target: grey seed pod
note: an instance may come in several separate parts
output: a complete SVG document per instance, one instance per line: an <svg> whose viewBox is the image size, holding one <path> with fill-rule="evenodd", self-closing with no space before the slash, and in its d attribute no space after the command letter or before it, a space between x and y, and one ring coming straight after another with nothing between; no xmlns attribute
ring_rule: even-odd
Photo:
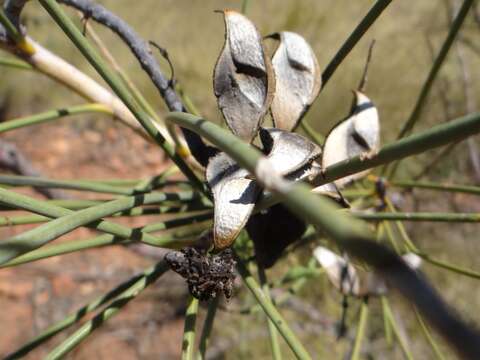
<svg viewBox="0 0 480 360"><path fill-rule="evenodd" d="M378 296L386 294L388 290L387 285L382 278L375 273L360 269L356 269L353 265L349 263L342 257L324 247L320 246L314 249L314 256L320 264L325 270L328 278L335 288L345 295L350 295L358 297L369 296ZM407 253L401 257L412 270L417 270L421 264L421 258L412 253Z"/></svg>
<svg viewBox="0 0 480 360"><path fill-rule="evenodd" d="M310 163L321 156L321 148L301 135L274 128L260 128L260 138L270 161L277 173L284 176L292 173Z"/></svg>
<svg viewBox="0 0 480 360"><path fill-rule="evenodd" d="M321 87L321 74L317 59L313 51L310 46L302 36L292 32L282 32L271 35L270 37L280 39L280 44L272 57L272 65L276 76L275 95L271 107L271 112L275 127L285 130L291 131L295 128L317 96Z"/></svg>
<svg viewBox="0 0 480 360"><path fill-rule="evenodd" d="M239 167L234 160L224 153L220 153L210 159L206 171L206 176L207 182L212 191L214 199L214 216L213 239L215 248L219 250L229 248L245 225L252 212L260 191L260 189L254 180L247 178L249 172Z"/></svg>
<svg viewBox="0 0 480 360"><path fill-rule="evenodd" d="M322 168L325 169L329 166L347 159L360 155L368 156L378 150L380 143L380 128L378 112L376 108L368 97L360 92L356 91L355 96L356 102L351 114L349 117L335 126L327 136L323 149ZM335 184L340 188L353 181L363 177L370 171L368 170L355 174L336 180Z"/></svg>
<svg viewBox="0 0 480 360"><path fill-rule="evenodd" d="M213 80L215 96L217 97L218 105L229 127L235 135L250 143L258 132L258 128L270 106L275 88L275 81L269 58L265 54L261 37L252 22L243 15L235 11L223 10L226 29L225 43L215 67Z"/></svg>

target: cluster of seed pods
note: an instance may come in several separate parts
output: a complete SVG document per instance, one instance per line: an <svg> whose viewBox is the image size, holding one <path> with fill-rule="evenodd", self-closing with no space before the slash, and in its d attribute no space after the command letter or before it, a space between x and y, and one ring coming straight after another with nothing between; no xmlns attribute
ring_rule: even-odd
<svg viewBox="0 0 480 360"><path fill-rule="evenodd" d="M325 168L335 163L357 155L375 151L379 146L379 123L377 110L367 96L355 91L355 103L349 116L333 128L326 138L323 149L305 137L293 132L321 90L321 71L313 50L303 37L293 32L281 32L270 35L263 39L252 22L245 15L227 9L223 13L226 27L225 42L214 70L214 90L218 105L230 130L244 141L252 143L258 135L262 150L277 173L294 181L305 179L315 169ZM262 189L256 180L225 153L220 152L210 158L206 170L206 179L214 198L214 217L213 240L216 250L229 248L250 219L255 205L262 193ZM303 232L302 222L287 210L277 205L270 215L282 218L280 222L273 224L277 229L283 225L286 231L297 223L298 230L292 233L293 238ZM247 227L256 243L282 241L278 239L266 240L265 236L273 235L264 225L270 221L264 212L262 221L251 221ZM328 184L316 189L316 192L333 194L342 187L366 173L359 173L338 180L333 184ZM263 42L272 39L278 41L278 45L271 59L266 52ZM289 241L264 258L269 267ZM263 119L270 110L274 128L262 128ZM260 232L257 226L249 225L263 223L263 228Z"/></svg>

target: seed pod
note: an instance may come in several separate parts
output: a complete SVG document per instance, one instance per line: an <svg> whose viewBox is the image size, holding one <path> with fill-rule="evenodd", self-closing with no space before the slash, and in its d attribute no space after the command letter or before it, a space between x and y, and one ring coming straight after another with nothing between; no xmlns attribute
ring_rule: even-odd
<svg viewBox="0 0 480 360"><path fill-rule="evenodd" d="M360 92L356 91L355 96L356 102L349 117L341 122L331 130L327 137L323 148L322 167L325 168L336 163L362 154L366 156L375 152L379 148L380 136L380 129L378 113L376 108L367 96ZM370 171L368 170L345 177L334 182L340 188L352 181L360 178L366 175Z"/></svg>
<svg viewBox="0 0 480 360"><path fill-rule="evenodd" d="M294 129L317 96L321 87L321 72L315 54L309 45L302 36L292 32L281 32L269 36L280 40L280 44L272 58L272 65L276 76L275 95L271 107L271 112L275 127L285 130L290 131Z"/></svg>
<svg viewBox="0 0 480 360"><path fill-rule="evenodd" d="M326 272L327 276L330 281L338 291L345 295L359 297L384 295L387 291L387 287L383 280L377 276L372 272L363 271L360 269L357 270L352 264L348 262L342 257L325 248L320 246L314 250L314 256Z"/></svg>
<svg viewBox="0 0 480 360"><path fill-rule="evenodd" d="M246 141L251 142L258 132L258 128L272 101L275 80L270 61L264 50L261 37L252 22L241 14L234 11L225 10L224 15L226 30L225 43L214 70L214 90L218 105L225 119L227 124L234 134Z"/></svg>
<svg viewBox="0 0 480 360"><path fill-rule="evenodd" d="M220 153L210 159L206 171L206 179L212 191L214 199L214 217L213 240L216 249L220 250L231 246L238 235L245 225L253 209L260 190L255 181L247 178L248 172L237 165L234 160L224 153Z"/></svg>
<svg viewBox="0 0 480 360"><path fill-rule="evenodd" d="M383 295L388 291L387 286L382 278L378 277L376 273L364 271L355 268L343 258L324 247L320 246L314 250L314 256L320 264L325 270L328 278L337 289L345 295L350 295L360 297L367 296L376 296ZM408 253L402 256L402 258L408 266L414 270L418 269L421 264L421 259L416 255L412 253Z"/></svg>
<svg viewBox="0 0 480 360"><path fill-rule="evenodd" d="M301 135L274 128L260 128L260 137L265 151L268 155L268 157L276 172L282 175L288 175L300 169L306 165L311 163L321 156L321 148Z"/></svg>
<svg viewBox="0 0 480 360"><path fill-rule="evenodd" d="M350 208L350 205L340 192L335 183L328 183L317 187L312 190L312 192L326 196L334 200L342 206L346 208Z"/></svg>

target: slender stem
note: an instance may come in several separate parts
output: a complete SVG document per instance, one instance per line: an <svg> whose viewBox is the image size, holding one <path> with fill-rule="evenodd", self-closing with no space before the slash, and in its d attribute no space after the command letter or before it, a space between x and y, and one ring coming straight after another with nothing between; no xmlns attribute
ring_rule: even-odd
<svg viewBox="0 0 480 360"><path fill-rule="evenodd" d="M241 12L242 14L246 14L247 12L250 1L251 0L242 0L241 8Z"/></svg>
<svg viewBox="0 0 480 360"><path fill-rule="evenodd" d="M308 137L313 140L316 144L321 145L324 143L325 137L321 134L314 130L305 120L300 123L300 127L304 130Z"/></svg>
<svg viewBox="0 0 480 360"><path fill-rule="evenodd" d="M411 132L421 115L423 109L436 77L464 21L465 20L469 10L474 2L474 0L465 0L462 5L458 13L453 21L448 34L437 56L423 85L413 110L400 132L397 138L398 140ZM384 173L388 174L388 178L393 178L398 168L399 161L391 167L391 171L389 172L385 169Z"/></svg>
<svg viewBox="0 0 480 360"><path fill-rule="evenodd" d="M358 42L391 2L393 0L377 0L369 11L349 36L322 73L322 88L324 88L337 68L348 55Z"/></svg>
<svg viewBox="0 0 480 360"><path fill-rule="evenodd" d="M116 297L129 288L142 278L147 276L152 269L149 269L141 274L137 275L126 281L118 285L114 288L110 290L105 294L95 299L86 305L45 329L38 335L23 345L18 349L6 356L5 360L13 360L24 356L60 332L68 328L72 325L79 322L83 318L90 313L96 310L100 307Z"/></svg>
<svg viewBox="0 0 480 360"><path fill-rule="evenodd" d="M66 354L70 352L97 329L113 316L118 313L119 310L138 295L147 287L153 283L170 268L168 266L162 259L154 268L147 270L143 276L139 278L136 282L114 299L112 303L98 314L92 319L88 321L59 345L52 350L45 358L47 360L54 360L63 358Z"/></svg>
<svg viewBox="0 0 480 360"><path fill-rule="evenodd" d="M414 359L408 346L404 338L400 332L398 328L397 324L391 309L387 298L382 297L382 304L384 308L384 314L387 318L393 332L407 360L412 360Z"/></svg>
<svg viewBox="0 0 480 360"><path fill-rule="evenodd" d="M391 346L392 344L392 328L389 316L387 305L388 304L387 300L385 296L382 296L381 299L382 308L383 322L385 333L385 338L388 345Z"/></svg>
<svg viewBox="0 0 480 360"><path fill-rule="evenodd" d="M2 8L0 8L0 24L3 25L6 30L8 35L11 39L17 43L21 42L23 40L23 36L15 26L9 19Z"/></svg>
<svg viewBox="0 0 480 360"><path fill-rule="evenodd" d="M0 133L9 131L23 127L34 125L58 119L68 116L90 113L102 113L110 115L113 115L112 109L102 104L96 103L82 105L69 107L45 112L36 115L28 116L3 122L0 125Z"/></svg>
<svg viewBox="0 0 480 360"><path fill-rule="evenodd" d="M351 360L358 360L360 355L362 342L365 336L365 330L367 322L368 314L369 310L367 301L363 300L361 305L359 321L358 322L356 335L352 352Z"/></svg>
<svg viewBox="0 0 480 360"><path fill-rule="evenodd" d="M397 212L393 213L385 212L370 213L370 212L355 211L351 213L354 217L368 221L378 221L382 220L389 221L419 221L442 222L480 222L480 213L443 213L421 212L403 213Z"/></svg>
<svg viewBox="0 0 480 360"><path fill-rule="evenodd" d="M117 213L112 215L112 217L130 217L154 215L165 214L176 214L180 211L182 211L181 205L173 205L171 206L139 207ZM11 226L42 223L50 221L52 218L44 216L41 215L33 214L31 215L9 216L4 216L0 217L0 227L5 226ZM195 208L196 211L209 211L209 208ZM192 215L189 211L188 213L182 213L182 215Z"/></svg>
<svg viewBox="0 0 480 360"><path fill-rule="evenodd" d="M184 331L182 343L182 353L181 360L193 360L194 351L195 343L195 335L196 333L195 328L198 310L199 301L194 297L190 295L186 311L184 327Z"/></svg>
<svg viewBox="0 0 480 360"><path fill-rule="evenodd" d="M480 187L474 186L464 185L446 184L430 182L401 181L393 181L388 184L394 187L407 188L418 188L432 190L437 190L447 192L456 192L480 195Z"/></svg>
<svg viewBox="0 0 480 360"><path fill-rule="evenodd" d="M475 271L445 262L431 257L427 254L419 251L414 252L423 259L431 264L444 269L469 277L476 279L480 279L480 272Z"/></svg>
<svg viewBox="0 0 480 360"><path fill-rule="evenodd" d="M408 250L413 252L428 262L436 266L455 272L459 274L477 279L480 279L480 273L475 271L454 265L447 262L442 261L433 258L426 253L417 248L406 231L405 227L401 221L395 221L396 225L405 243ZM388 197L384 199L389 209L392 213L396 214L396 211L390 199Z"/></svg>
<svg viewBox="0 0 480 360"><path fill-rule="evenodd" d="M462 5L450 28L449 32L437 56L423 85L413 110L411 114L402 128L398 136L398 139L403 137L411 131L418 120L424 105L425 101L431 90L434 81L462 25L466 17L469 10L474 2L474 0L465 0Z"/></svg>
<svg viewBox="0 0 480 360"><path fill-rule="evenodd" d="M166 153L198 190L207 193L202 182L198 178L189 167L184 160L165 139L154 125L149 115L137 105L132 96L115 73L111 70L93 47L88 42L72 21L63 11L55 0L40 0L41 5L43 6L90 63L110 86L116 94L130 110L148 133Z"/></svg>
<svg viewBox="0 0 480 360"><path fill-rule="evenodd" d="M260 285L255 280L243 263L239 258L237 261L237 269L245 284L249 289L266 314L274 324L279 332L285 340L297 359L311 359L311 357L298 339L295 334L288 326L286 322L266 295L261 289Z"/></svg>
<svg viewBox="0 0 480 360"><path fill-rule="evenodd" d="M14 186L30 186L34 187L57 188L72 190L93 192L110 194L127 195L131 195L135 194L134 189L130 189L98 183L74 180L56 180L37 177L10 175L0 175L0 184Z"/></svg>
<svg viewBox="0 0 480 360"><path fill-rule="evenodd" d="M146 233L162 230L175 230L165 234L160 234L155 236L156 241L155 246L168 248L179 247L178 244L187 246L191 239L211 225L211 220L205 221L204 217L208 219L212 215L206 215L202 216L196 216L150 224L136 230ZM15 266L51 257L57 256L88 249L112 245L126 245L135 241L131 239L122 239L110 234L104 234L99 236L89 239L71 241L38 249L22 255L1 265L0 268Z"/></svg>
<svg viewBox="0 0 480 360"><path fill-rule="evenodd" d="M74 229L84 225L91 226L103 231L109 232L124 238L132 237L136 240L151 241L155 245L156 237L129 229L121 225L106 222L100 218L142 205L146 205L163 201L187 199L191 197L193 193L176 193L172 194L156 193L126 197L104 203L82 210L74 212L63 208L48 206L43 201L37 201L28 197L8 191L0 189L0 200L5 203L48 216L57 217L57 219L33 229L0 242L0 265L22 254L35 249L60 236ZM96 220L96 224L90 224Z"/></svg>
<svg viewBox="0 0 480 360"><path fill-rule="evenodd" d="M276 329L275 325L268 317L266 318L269 332L271 350L272 352L272 358L276 360L280 360L282 359L279 341L278 340L278 333ZM268 300L272 301L270 294L270 291L266 275L265 270L261 265L257 265L260 285L263 292Z"/></svg>
<svg viewBox="0 0 480 360"><path fill-rule="evenodd" d="M438 360L443 360L445 359L436 342L429 330L428 327L423 320L421 316L415 308L414 310L417 320L420 325L421 328L435 355Z"/></svg>
<svg viewBox="0 0 480 360"><path fill-rule="evenodd" d="M206 355L207 347L209 343L211 332L213 328L214 319L217 311L220 298L217 296L209 301L207 313L202 330L199 342L199 351L197 355L197 360L202 360L206 359Z"/></svg>
<svg viewBox="0 0 480 360"><path fill-rule="evenodd" d="M23 70L32 70L33 68L31 65L24 61L11 57L2 57L4 56L0 57L0 66L2 66Z"/></svg>

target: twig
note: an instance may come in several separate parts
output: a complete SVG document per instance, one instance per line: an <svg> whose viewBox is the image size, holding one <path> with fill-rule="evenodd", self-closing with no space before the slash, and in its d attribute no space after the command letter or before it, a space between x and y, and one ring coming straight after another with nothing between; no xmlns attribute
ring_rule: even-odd
<svg viewBox="0 0 480 360"><path fill-rule="evenodd" d="M156 87L168 108L172 111L187 111L181 100L175 91L172 83L165 77L147 44L125 21L102 6L90 0L59 0L58 2L75 8L93 20L107 27L119 36L130 49L138 61L142 68L148 75ZM208 159L213 152L213 148L207 146L199 136L187 129L182 128L183 132L192 154L199 163L206 167Z"/></svg>
<svg viewBox="0 0 480 360"><path fill-rule="evenodd" d="M322 90L325 86L338 67L366 32L393 0L377 0L373 6L353 31L322 73Z"/></svg>
<svg viewBox="0 0 480 360"><path fill-rule="evenodd" d="M367 83L367 79L368 71L372 56L373 50L375 43L375 39L373 39L370 44L369 47L365 65L362 77L357 89L361 92L364 92Z"/></svg>
<svg viewBox="0 0 480 360"><path fill-rule="evenodd" d="M21 175L37 177L41 177L42 173L37 169L31 163L14 144L5 141L0 139L0 167L10 170L16 174ZM34 187L35 190L49 199L62 199L67 198L66 194L62 191L54 189L50 189L43 187Z"/></svg>
<svg viewBox="0 0 480 360"><path fill-rule="evenodd" d="M442 66L453 43L465 19L468 12L475 0L465 0L452 23L448 34L436 58L424 83L421 90L414 107L409 117L403 126L397 138L398 140L411 132L420 117L430 91L439 71ZM392 178L395 174L398 167L399 161L391 165L391 170L388 174L388 178Z"/></svg>

